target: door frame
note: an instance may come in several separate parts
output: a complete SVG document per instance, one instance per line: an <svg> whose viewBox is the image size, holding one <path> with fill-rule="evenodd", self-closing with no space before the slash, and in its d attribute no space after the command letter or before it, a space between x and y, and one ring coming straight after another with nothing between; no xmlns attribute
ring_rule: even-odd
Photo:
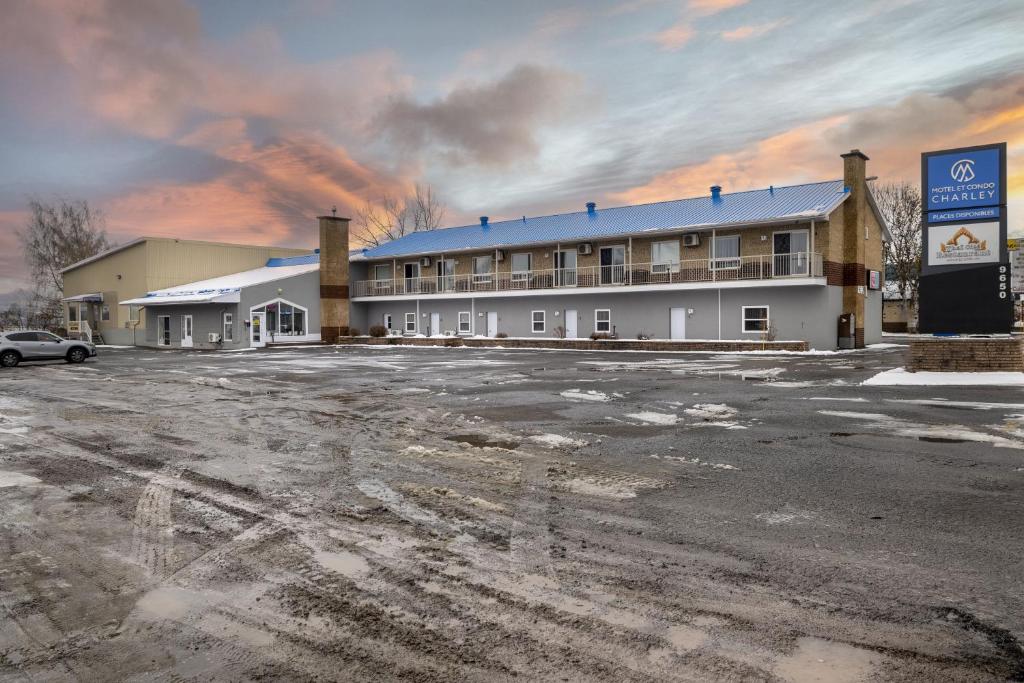
<svg viewBox="0 0 1024 683"><path fill-rule="evenodd" d="M598 266L599 284L604 285L623 284L626 280L625 274L626 266L626 244L614 244L612 245L600 245L598 248ZM619 282L614 281L614 270L615 264L609 264L609 266L604 266L601 262L601 252L605 250L610 250L613 254L616 249L622 249L622 262L621 266L622 270ZM604 268L611 268L609 282L604 282Z"/></svg>
<svg viewBox="0 0 1024 683"><path fill-rule="evenodd" d="M498 330L498 315L497 311L486 311L486 328L487 336L492 338L496 337ZM491 321L493 315L494 324L493 333L491 327Z"/></svg>
<svg viewBox="0 0 1024 683"><path fill-rule="evenodd" d="M180 332L181 330L180 344L181 348L194 348L194 319L192 314L180 314ZM189 333L186 344L186 320Z"/></svg>
<svg viewBox="0 0 1024 683"><path fill-rule="evenodd" d="M809 249L810 251L810 230L806 228L802 229L795 229L777 230L772 232L772 254L773 266L772 273L773 277L802 277L808 275L810 270L809 266L810 260ZM802 252L796 252L792 251L792 239L790 239L790 245L791 251L787 253L783 252L778 254L775 250L775 237L779 234L787 234L792 235L798 233L803 233L806 237L807 249ZM775 266L778 262L778 256L790 256L787 262L787 273L780 275L775 274L776 269ZM797 259L797 267L794 269L794 262L792 256L796 254L803 254L802 263L800 263L801 259Z"/></svg>
<svg viewBox="0 0 1024 683"><path fill-rule="evenodd" d="M441 334L441 317L440 312L431 312L429 315L429 325L428 336L432 336Z"/></svg>
<svg viewBox="0 0 1024 683"><path fill-rule="evenodd" d="M669 336L669 340L686 340L686 320L688 313L688 309L685 307L670 307ZM673 335L673 316L675 311L682 311L682 337L677 337Z"/></svg>
<svg viewBox="0 0 1024 683"><path fill-rule="evenodd" d="M170 315L157 315L157 346L170 346L171 340ZM166 339L164 334L166 326Z"/></svg>
<svg viewBox="0 0 1024 683"><path fill-rule="evenodd" d="M579 334L578 329L578 318L579 314L577 309L567 309L563 311L563 327L565 331L565 339L577 339ZM569 321L571 317L572 323L572 334L570 337Z"/></svg>
<svg viewBox="0 0 1024 683"><path fill-rule="evenodd" d="M266 346L266 338L267 334L266 327L266 311L261 312L251 312L250 316L249 337L249 345L253 348L262 348ZM256 319L260 321L258 326L260 333L260 337L259 341L254 341L254 332L257 328Z"/></svg>

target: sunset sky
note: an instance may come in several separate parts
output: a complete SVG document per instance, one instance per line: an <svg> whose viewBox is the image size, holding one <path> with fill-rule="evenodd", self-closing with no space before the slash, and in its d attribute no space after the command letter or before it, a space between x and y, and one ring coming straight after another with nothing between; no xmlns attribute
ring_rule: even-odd
<svg viewBox="0 0 1024 683"><path fill-rule="evenodd" d="M840 153L855 147L870 155L869 173L918 183L921 151L1001 141L1009 142L1011 232L1024 229L1024 2L875 0L852 3L721 0L618 0L578 2L410 2L110 0L4 0L0 25L0 293L28 285L16 238L29 196L83 198L105 211L110 236L118 242L145 235L313 247L316 217L336 204L342 214L385 193L403 193L418 182L431 184L448 206L446 224L577 210L590 200L604 206L700 195L716 182L728 191L841 177Z"/></svg>

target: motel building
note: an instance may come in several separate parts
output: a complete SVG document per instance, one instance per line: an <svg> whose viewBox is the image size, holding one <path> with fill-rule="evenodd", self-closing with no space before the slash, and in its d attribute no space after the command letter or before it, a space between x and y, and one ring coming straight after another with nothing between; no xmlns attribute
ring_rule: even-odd
<svg viewBox="0 0 1024 683"><path fill-rule="evenodd" d="M478 224L413 233L371 249L349 251L348 219L331 216L319 217L320 248L312 253L268 258L260 267L147 292L119 303L138 310L144 333L134 343L160 347L227 349L293 342L331 342L352 327L363 333L378 325L394 336L442 336L536 338L585 338L595 335L625 339L783 341L805 341L815 349L858 347L881 340L883 245L889 234L869 188L865 154L855 150L842 155L843 178L801 185L728 193L713 185L708 196L608 209L590 203L580 212L493 222L483 216Z"/></svg>

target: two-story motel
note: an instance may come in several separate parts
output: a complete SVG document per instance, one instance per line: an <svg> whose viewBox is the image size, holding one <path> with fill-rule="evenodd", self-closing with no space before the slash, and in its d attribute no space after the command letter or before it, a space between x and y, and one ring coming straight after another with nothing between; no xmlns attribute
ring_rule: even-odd
<svg viewBox="0 0 1024 683"><path fill-rule="evenodd" d="M844 155L843 179L733 193L712 186L709 196L610 209L589 203L582 212L492 222L483 216L478 224L413 233L371 249L349 252L347 218L320 217L320 250L305 257L270 259L262 268L147 293L129 303L146 311L146 343L167 346L243 347L290 339L331 341L351 326L363 332L380 325L395 334L577 338L599 333L626 339L727 340L805 340L815 349L870 344L881 337L883 245L889 234L868 186L865 155L856 149Z"/></svg>

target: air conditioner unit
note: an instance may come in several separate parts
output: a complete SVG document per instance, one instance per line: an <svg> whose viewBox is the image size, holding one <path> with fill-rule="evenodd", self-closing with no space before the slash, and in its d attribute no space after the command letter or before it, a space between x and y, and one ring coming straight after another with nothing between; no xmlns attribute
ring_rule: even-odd
<svg viewBox="0 0 1024 683"><path fill-rule="evenodd" d="M499 263L500 262L504 261L505 257L505 253L504 250L498 250L496 253L496 259Z"/></svg>
<svg viewBox="0 0 1024 683"><path fill-rule="evenodd" d="M430 267L431 263L431 258L427 256L423 257L422 257L420 262L422 267Z"/></svg>
<svg viewBox="0 0 1024 683"><path fill-rule="evenodd" d="M689 247L695 247L700 245L700 238L699 234L693 233L695 234L687 234L683 236L683 242L684 246Z"/></svg>
<svg viewBox="0 0 1024 683"><path fill-rule="evenodd" d="M208 333L208 343L221 343L221 334L214 332L210 332L212 333Z"/></svg>
<svg viewBox="0 0 1024 683"><path fill-rule="evenodd" d="M593 248L592 243L583 243L578 246L578 253L584 255L588 255L592 254Z"/></svg>

